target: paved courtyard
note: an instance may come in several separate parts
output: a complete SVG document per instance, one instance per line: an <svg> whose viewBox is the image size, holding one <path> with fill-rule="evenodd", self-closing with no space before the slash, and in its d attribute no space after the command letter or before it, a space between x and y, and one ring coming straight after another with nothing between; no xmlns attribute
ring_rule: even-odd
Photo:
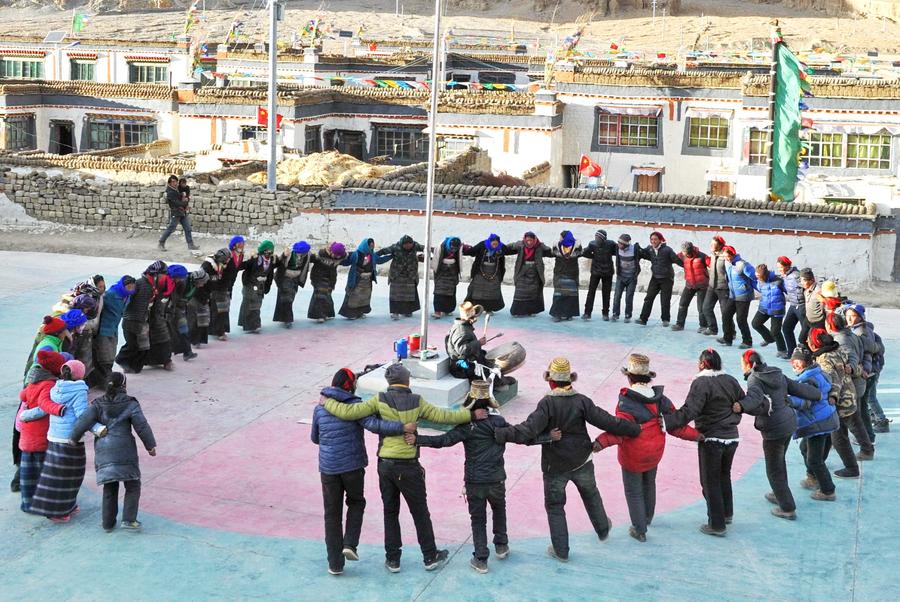
<svg viewBox="0 0 900 602"><path fill-rule="evenodd" d="M623 600L641 597L659 600L897 600L900 512L895 496L900 486L900 434L879 435L876 456L858 481L837 481L837 503L814 503L797 484L804 472L796 444L789 452L790 480L799 504L795 523L770 516L760 437L745 418L735 465L735 520L725 539L711 538L696 531L706 516L698 482L695 444L671 438L658 477L658 514L643 545L627 536L628 518L615 449L595 455L598 483L615 528L606 543L597 541L575 490L570 487L568 513L572 542L571 562L563 565L545 556L549 537L543 506L539 449L513 446L507 447L510 558L490 561L490 574L479 575L470 570L471 540L462 487L462 447L422 451L437 541L451 550L451 562L435 574L423 571L411 521L403 511L404 551L402 572L391 576L383 567L381 507L374 467L376 438L368 434L370 461L361 559L337 578L327 575L316 447L309 441L309 420L320 389L342 365L356 369L391 358L391 340L418 330L418 320L393 322L388 318L386 278L377 285L371 318L316 325L301 318L291 331L271 323L274 293L264 303L262 336L235 333L227 344L214 341L190 364L177 359L174 373L151 368L129 379L129 392L139 399L158 439L158 457L143 456L142 533L103 532L99 524L99 498L90 457L78 515L66 526L21 513L18 496L5 489L13 471L6 442L0 465L0 497L0 600L35 599L114 600L280 599L377 600ZM525 417L545 391L540 375L552 357L566 354L580 376L576 388L612 412L623 379L618 370L630 352L647 353L668 395L680 406L696 369L696 356L712 342L689 328L676 335L653 320L647 327L599 321L553 324L547 315L515 321L504 311L493 319L490 331L525 345L529 359L519 372L520 396L502 409L512 423ZM0 424L12 424L24 363L40 320L63 290L94 273L104 274L110 283L126 272L137 276L150 261L0 251ZM893 418L900 414L900 310L869 309L889 352L878 395ZM442 342L450 321L431 322L431 341ZM723 353L729 372L740 376L737 349ZM302 290L295 304L295 315L305 316L310 291ZM764 357L789 371L766 347Z"/></svg>

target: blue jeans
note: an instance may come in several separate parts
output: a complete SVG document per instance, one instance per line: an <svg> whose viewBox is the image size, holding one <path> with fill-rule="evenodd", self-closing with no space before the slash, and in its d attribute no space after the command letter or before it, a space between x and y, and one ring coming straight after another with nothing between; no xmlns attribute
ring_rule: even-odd
<svg viewBox="0 0 900 602"><path fill-rule="evenodd" d="M170 220L159 241L160 244L164 244L169 237L176 229L180 222L184 232L185 239L189 247L194 246L192 238L191 223L189 218L186 214L181 216L175 215L171 215Z"/></svg>
<svg viewBox="0 0 900 602"><path fill-rule="evenodd" d="M638 278L634 275L630 277L617 277L615 287L614 299L612 312L614 317L618 318L620 314L621 299L623 291L625 292L625 317L631 319L633 310L633 299Z"/></svg>

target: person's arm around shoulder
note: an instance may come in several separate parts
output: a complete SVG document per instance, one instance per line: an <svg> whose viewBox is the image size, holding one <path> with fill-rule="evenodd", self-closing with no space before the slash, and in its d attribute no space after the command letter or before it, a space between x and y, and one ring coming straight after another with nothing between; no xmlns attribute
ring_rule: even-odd
<svg viewBox="0 0 900 602"><path fill-rule="evenodd" d="M341 403L333 399L324 397L320 399L320 402L329 413L343 420L351 421L355 421L378 412L378 396L376 395L359 403L351 404Z"/></svg>
<svg viewBox="0 0 900 602"><path fill-rule="evenodd" d="M641 428L635 422L616 417L610 414L605 410L597 406L589 400L585 399L585 420L594 426L610 433L626 437L635 437L640 434Z"/></svg>
<svg viewBox="0 0 900 602"><path fill-rule="evenodd" d="M400 436L407 432L414 432L416 427L416 423L410 423L406 425L398 421L385 420L373 414L359 420L358 423L365 429L372 433L384 436Z"/></svg>
<svg viewBox="0 0 900 602"><path fill-rule="evenodd" d="M87 431L99 420L100 416L98 407L95 403L89 405L86 411L81 414L74 423L69 439L74 442L80 440Z"/></svg>
<svg viewBox="0 0 900 602"><path fill-rule="evenodd" d="M707 401L707 393L702 390L702 380L709 377L699 377L694 379L682 407L670 413L663 416L663 417L666 432L675 430L686 425L697 418L702 413Z"/></svg>
<svg viewBox="0 0 900 602"><path fill-rule="evenodd" d="M527 444L527 442L533 440L547 429L550 421L550 415L549 406L545 398L540 401L536 409L520 424L506 427L495 428L495 439L498 443L511 442L521 444Z"/></svg>
<svg viewBox="0 0 900 602"><path fill-rule="evenodd" d="M462 424L441 435L433 436L415 434L410 437L414 440L414 444L421 447L426 447L437 448L450 447L467 439L472 429L471 425L466 424Z"/></svg>
<svg viewBox="0 0 900 602"><path fill-rule="evenodd" d="M456 425L460 424L464 424L471 421L471 412L466 409L453 410L438 408L432 405L423 399L420 399L420 417L435 423Z"/></svg>

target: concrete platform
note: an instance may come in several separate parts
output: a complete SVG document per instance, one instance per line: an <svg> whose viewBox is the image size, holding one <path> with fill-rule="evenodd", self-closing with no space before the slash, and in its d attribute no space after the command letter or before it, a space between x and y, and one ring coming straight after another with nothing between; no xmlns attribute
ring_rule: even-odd
<svg viewBox="0 0 900 602"><path fill-rule="evenodd" d="M463 400L469 389L468 380L454 378L448 374L442 377L434 379L428 378L411 378L410 387L412 391L420 395L427 401L436 406L449 408L458 406ZM357 394L364 398L385 391L388 386L384 376L386 365L360 377L357 386Z"/></svg>

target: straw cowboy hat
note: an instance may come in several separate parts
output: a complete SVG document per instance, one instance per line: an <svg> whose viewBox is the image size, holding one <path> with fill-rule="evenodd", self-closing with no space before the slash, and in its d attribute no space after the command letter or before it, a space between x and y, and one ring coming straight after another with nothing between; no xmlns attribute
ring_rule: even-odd
<svg viewBox="0 0 900 602"><path fill-rule="evenodd" d="M574 383L577 379L577 373L571 371L570 363L568 359L563 357L557 357L552 360L549 365L543 376L545 381L569 382Z"/></svg>
<svg viewBox="0 0 900 602"><path fill-rule="evenodd" d="M627 365L621 368L622 374L629 374L635 376L647 376L655 379L656 373L650 370L650 360L647 356L640 354L630 354L627 360Z"/></svg>
<svg viewBox="0 0 900 602"><path fill-rule="evenodd" d="M491 395L489 382L482 380L473 380L470 385L470 390L462 406L465 409L470 409L478 399L484 399L488 400L488 405L493 408L498 409L500 406L496 399Z"/></svg>
<svg viewBox="0 0 900 602"><path fill-rule="evenodd" d="M471 319L479 317L484 311L483 305L474 305L469 301L465 301L459 306L460 318L465 319Z"/></svg>

